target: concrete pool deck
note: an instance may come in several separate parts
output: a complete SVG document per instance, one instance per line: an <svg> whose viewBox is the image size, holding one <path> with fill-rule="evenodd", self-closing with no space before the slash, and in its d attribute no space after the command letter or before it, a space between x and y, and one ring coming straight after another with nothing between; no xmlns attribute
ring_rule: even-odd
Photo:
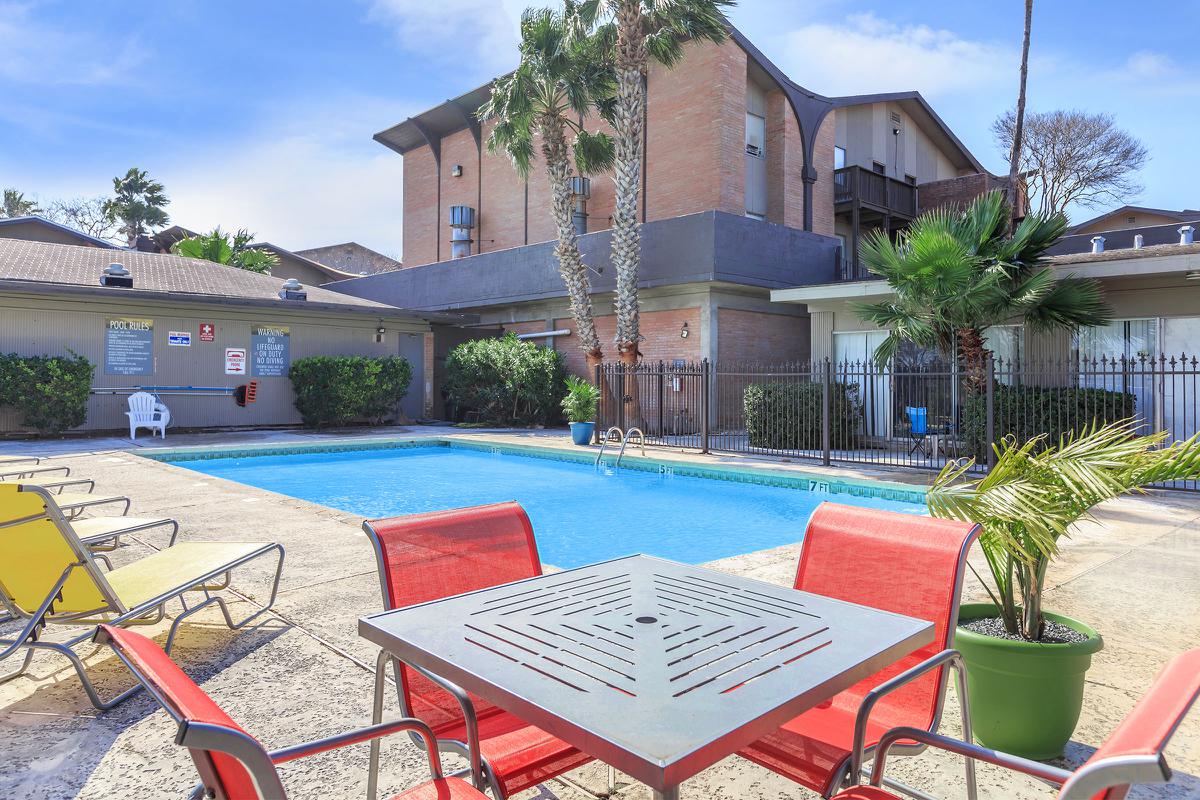
<svg viewBox="0 0 1200 800"><path fill-rule="evenodd" d="M344 730L368 722L374 651L356 633L357 618L381 607L374 558L356 516L132 455L138 450L164 444L145 437L134 445L122 438L1 443L0 454L47 453L78 475L97 478L97 491L132 495L137 515L162 514L179 518L185 540L274 540L288 550L277 611L252 630L228 632L215 609L182 626L174 656L245 728L273 748ZM1051 574L1047 607L1085 620L1102 631L1107 643L1090 670L1083 717L1067 755L1072 764L1084 760L1139 697L1167 658L1200 642L1200 495L1157 494L1109 503L1067 543ZM0 798L182 797L197 778L186 753L173 744L174 726L148 696L139 696L106 714L94 711L63 659L40 653L27 677L0 686ZM414 427L320 434L292 431L170 435L165 446L285 444L390 436L467 436L495 442L565 446L564 432L511 432ZM364 745L285 765L281 771L293 797L363 797L367 751ZM694 798L774 798L814 796L750 763L731 758L684 783L683 796ZM1194 714L1177 735L1167 755L1178 776L1173 786L1140 790L1138 797L1179 798L1200 796L1200 714ZM945 798L961 797L961 764L952 757L928 753L915 758L893 760L889 773ZM777 469L923 484L931 473L821 468L808 463L658 451L664 458L710 464L759 464ZM712 567L785 585L791 581L800 547L794 545L713 562ZM380 790L394 792L424 780L424 758L404 739L386 742ZM1055 795L1045 786L989 768L980 769L982 798L1041 798ZM88 658L100 687L112 691L128 684L128 674L106 650ZM267 585L265 568L247 568L236 583L251 600L262 598ZM553 781L520 797L584 797ZM603 769L592 765L572 777L598 791L604 784ZM147 554L149 548L136 544L115 553L117 564ZM621 797L649 797L643 786L622 787ZM971 578L964 599L982 599L982 588ZM943 730L956 734L952 697ZM150 631L164 636L165 624ZM162 544L152 533L145 541Z"/></svg>

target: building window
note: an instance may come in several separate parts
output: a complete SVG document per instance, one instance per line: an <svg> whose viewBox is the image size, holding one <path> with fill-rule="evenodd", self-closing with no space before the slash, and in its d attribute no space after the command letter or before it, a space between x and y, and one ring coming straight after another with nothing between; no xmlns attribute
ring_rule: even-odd
<svg viewBox="0 0 1200 800"><path fill-rule="evenodd" d="M872 165L873 171L879 174L886 174L886 166L879 162L873 160Z"/></svg>
<svg viewBox="0 0 1200 800"><path fill-rule="evenodd" d="M997 382L1006 385L1017 385L1019 381L1020 365L1025 355L1025 331L1023 325L998 325L987 328L984 332L984 343L993 356Z"/></svg>
<svg viewBox="0 0 1200 800"><path fill-rule="evenodd" d="M846 165L846 152L844 148L835 146L834 151L834 166L835 170L843 169Z"/></svg>
<svg viewBox="0 0 1200 800"><path fill-rule="evenodd" d="M764 219L767 213L767 166L765 156L765 118L756 114L747 112L746 117L745 140L745 209L747 216L758 219Z"/></svg>

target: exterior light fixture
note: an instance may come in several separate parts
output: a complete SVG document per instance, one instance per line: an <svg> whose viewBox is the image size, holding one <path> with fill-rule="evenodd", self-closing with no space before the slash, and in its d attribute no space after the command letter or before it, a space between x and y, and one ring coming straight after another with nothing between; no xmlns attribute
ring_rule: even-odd
<svg viewBox="0 0 1200 800"><path fill-rule="evenodd" d="M383 327L381 326L377 328L376 333L381 336L385 334L387 330Z"/></svg>
<svg viewBox="0 0 1200 800"><path fill-rule="evenodd" d="M457 164L452 167L451 172L452 177L461 177L463 174L463 169L462 165Z"/></svg>
<svg viewBox="0 0 1200 800"><path fill-rule="evenodd" d="M1186 280L1191 281L1200 281L1200 270L1191 270L1186 273Z"/></svg>
<svg viewBox="0 0 1200 800"><path fill-rule="evenodd" d="M687 322L684 322L680 330L680 338L685 339L689 337L690 333Z"/></svg>

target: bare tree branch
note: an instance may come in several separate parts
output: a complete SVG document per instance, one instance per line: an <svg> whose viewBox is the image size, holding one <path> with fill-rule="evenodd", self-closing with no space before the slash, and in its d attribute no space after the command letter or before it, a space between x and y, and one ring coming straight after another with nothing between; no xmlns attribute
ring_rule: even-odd
<svg viewBox="0 0 1200 800"><path fill-rule="evenodd" d="M1144 145L1133 135L1117 127L1113 117L1107 114L1092 114L1077 110L1057 110L1052 112L1029 113L1025 116L1021 148L1020 170L1025 176L1031 206L1046 214L1064 213L1073 203L1090 208L1124 204L1134 199L1143 189L1135 174L1148 162L1149 154ZM997 118L991 127L997 144L1005 152L1012 152L1016 117L1012 110Z"/></svg>
<svg viewBox="0 0 1200 800"><path fill-rule="evenodd" d="M94 197L92 198L75 198L67 200L54 200L45 211L50 219L94 237L111 240L117 232L118 224L110 219L105 212L105 197Z"/></svg>

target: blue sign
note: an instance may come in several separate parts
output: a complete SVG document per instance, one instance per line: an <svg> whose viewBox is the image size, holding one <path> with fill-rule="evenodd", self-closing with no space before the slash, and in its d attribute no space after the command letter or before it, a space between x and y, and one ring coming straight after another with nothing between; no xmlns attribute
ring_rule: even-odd
<svg viewBox="0 0 1200 800"><path fill-rule="evenodd" d="M137 318L112 318L106 320L104 369L105 375L154 375L153 336L153 320Z"/></svg>
<svg viewBox="0 0 1200 800"><path fill-rule="evenodd" d="M252 327L251 336L251 377L287 377L290 367L290 328L285 326L273 326L257 325Z"/></svg>
<svg viewBox="0 0 1200 800"><path fill-rule="evenodd" d="M168 346L175 346L189 347L191 343L191 333L184 331L169 331L168 338Z"/></svg>

